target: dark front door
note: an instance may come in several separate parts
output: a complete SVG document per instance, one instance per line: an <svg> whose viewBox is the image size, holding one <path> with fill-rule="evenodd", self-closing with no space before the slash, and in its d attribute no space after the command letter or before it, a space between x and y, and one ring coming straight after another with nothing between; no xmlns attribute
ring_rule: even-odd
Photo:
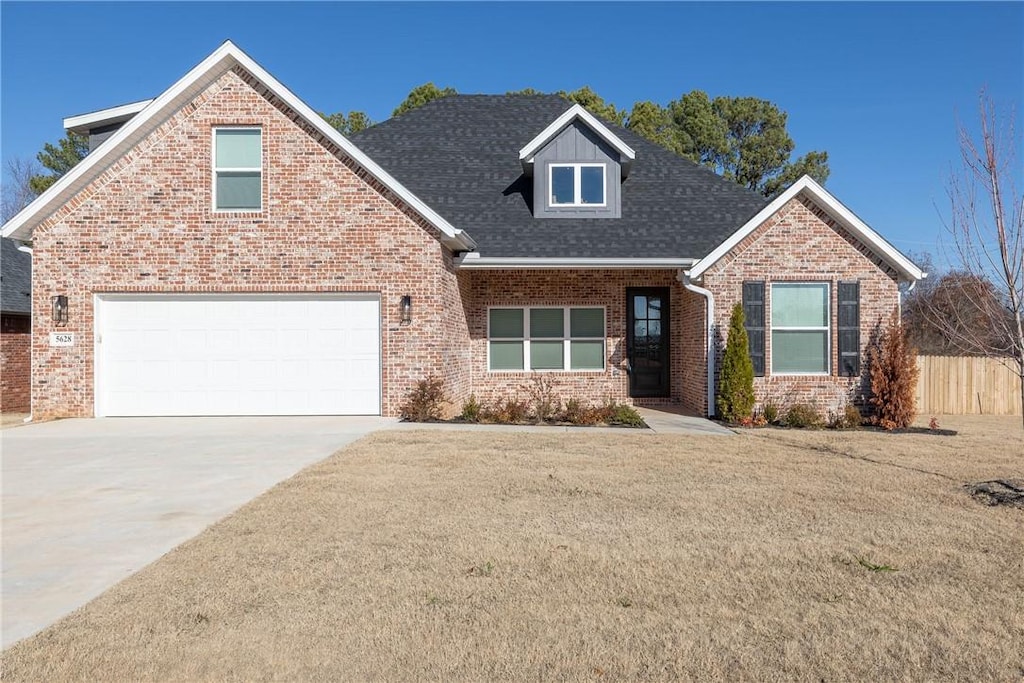
<svg viewBox="0 0 1024 683"><path fill-rule="evenodd" d="M670 327L669 288L628 288L626 292L627 298L627 353L630 366L629 385L630 397L670 397L670 355L669 351Z"/></svg>

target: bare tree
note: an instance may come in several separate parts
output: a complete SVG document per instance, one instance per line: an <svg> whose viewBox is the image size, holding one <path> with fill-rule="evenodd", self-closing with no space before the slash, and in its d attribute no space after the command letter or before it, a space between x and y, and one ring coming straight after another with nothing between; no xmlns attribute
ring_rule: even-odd
<svg viewBox="0 0 1024 683"><path fill-rule="evenodd" d="M2 196L0 196L0 223L5 223L35 198L38 194L31 188L31 178L41 173L42 168L36 161L19 158L12 158L7 161L2 186Z"/></svg>
<svg viewBox="0 0 1024 683"><path fill-rule="evenodd" d="M945 224L952 238L953 255L959 262L959 270L970 277L960 279L961 284L967 283L972 291L960 298L960 306L930 306L927 314L930 322L940 329L953 346L967 353L996 358L1022 378L1021 405L1024 413L1024 196L1017 193L1014 178L1016 172L1015 155L1020 143L1014 126L1015 110L1000 111L983 89L979 96L979 131L974 133L962 124L957 127L962 166L951 175L947 191L950 202L950 215ZM979 296L982 283L992 283L992 296Z"/></svg>

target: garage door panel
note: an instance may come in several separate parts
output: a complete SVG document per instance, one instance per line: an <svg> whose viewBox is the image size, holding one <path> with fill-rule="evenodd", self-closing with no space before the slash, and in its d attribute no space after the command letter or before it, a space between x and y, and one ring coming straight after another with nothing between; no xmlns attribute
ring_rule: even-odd
<svg viewBox="0 0 1024 683"><path fill-rule="evenodd" d="M167 415L380 414L380 361L379 302L376 297L259 295L226 296L173 295L100 298L98 306L97 365L97 413L107 415Z"/></svg>

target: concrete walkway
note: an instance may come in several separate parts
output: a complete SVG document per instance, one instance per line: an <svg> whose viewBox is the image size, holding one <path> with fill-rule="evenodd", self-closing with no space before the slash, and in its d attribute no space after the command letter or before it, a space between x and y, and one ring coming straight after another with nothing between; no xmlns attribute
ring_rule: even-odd
<svg viewBox="0 0 1024 683"><path fill-rule="evenodd" d="M638 407L637 409L641 416L651 429L658 434L721 435L734 435L734 432L721 424L705 418L694 415L684 409L673 406L655 408L649 407Z"/></svg>
<svg viewBox="0 0 1024 683"><path fill-rule="evenodd" d="M370 432L393 425L394 419L365 417L274 417L266 418L120 418L64 420L9 428L0 435L2 454L2 647L35 633L205 529L277 483Z"/></svg>

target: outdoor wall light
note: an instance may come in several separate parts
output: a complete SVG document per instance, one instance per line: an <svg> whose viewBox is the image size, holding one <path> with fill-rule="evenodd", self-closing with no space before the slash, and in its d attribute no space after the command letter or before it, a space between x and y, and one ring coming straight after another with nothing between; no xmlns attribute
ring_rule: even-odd
<svg viewBox="0 0 1024 683"><path fill-rule="evenodd" d="M64 295L57 295L52 297L52 315L54 324L59 327L67 325L69 318L68 296Z"/></svg>
<svg viewBox="0 0 1024 683"><path fill-rule="evenodd" d="M404 295L401 299L401 325L406 326L411 324L412 317L412 304L410 295Z"/></svg>

